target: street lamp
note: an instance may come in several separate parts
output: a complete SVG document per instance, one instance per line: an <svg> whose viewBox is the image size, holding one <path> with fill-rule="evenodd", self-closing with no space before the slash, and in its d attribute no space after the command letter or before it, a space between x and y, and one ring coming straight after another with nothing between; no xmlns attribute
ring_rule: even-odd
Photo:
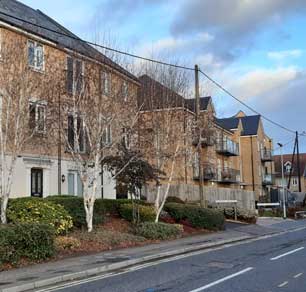
<svg viewBox="0 0 306 292"><path fill-rule="evenodd" d="M283 218L286 219L286 207L285 196L285 192L284 175L284 171L283 154L283 144L279 143L277 143L280 148L281 159L281 163L282 179L282 184L283 200Z"/></svg>

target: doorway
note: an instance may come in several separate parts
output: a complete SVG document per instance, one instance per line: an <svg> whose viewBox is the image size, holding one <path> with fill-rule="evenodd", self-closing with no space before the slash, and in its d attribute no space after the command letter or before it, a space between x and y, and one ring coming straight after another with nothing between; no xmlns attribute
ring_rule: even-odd
<svg viewBox="0 0 306 292"><path fill-rule="evenodd" d="M32 168L31 171L31 196L34 197L43 197L43 169L36 168Z"/></svg>

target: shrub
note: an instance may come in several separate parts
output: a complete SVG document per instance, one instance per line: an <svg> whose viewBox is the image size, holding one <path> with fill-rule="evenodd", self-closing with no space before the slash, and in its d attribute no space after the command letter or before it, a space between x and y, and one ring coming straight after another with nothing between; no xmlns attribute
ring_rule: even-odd
<svg viewBox="0 0 306 292"><path fill-rule="evenodd" d="M224 216L222 212L218 210L212 209L202 208L196 205L191 205L185 204L185 205L174 203L169 203L165 205L165 209L169 214L173 218L178 222L187 220L191 225L193 227L198 228L202 228L210 230L219 230L224 228Z"/></svg>
<svg viewBox="0 0 306 292"><path fill-rule="evenodd" d="M63 250L69 250L74 249L80 247L80 242L77 238L66 236L59 236L55 238L55 249L60 251Z"/></svg>
<svg viewBox="0 0 306 292"><path fill-rule="evenodd" d="M159 223L149 222L146 222L139 224L136 229L137 236L138 235L142 236L148 239L157 240L163 240L171 238L175 238L179 236L183 231L183 229L182 225L174 224Z"/></svg>
<svg viewBox="0 0 306 292"><path fill-rule="evenodd" d="M46 259L54 255L54 234L55 232L54 228L49 225L45 224L35 224L26 223L22 224L0 226L0 264L8 263L15 264L19 262L21 258L26 258L32 260L41 260Z"/></svg>
<svg viewBox="0 0 306 292"><path fill-rule="evenodd" d="M166 200L167 203L174 203L185 204L185 202L181 199L177 197L173 196L169 196Z"/></svg>
<svg viewBox="0 0 306 292"><path fill-rule="evenodd" d="M73 222L71 217L64 207L44 200L35 198L30 199L16 199L10 200L8 205L7 214L8 222L16 224L19 223L37 223L48 224L54 228L56 235L68 233L66 232L73 227Z"/></svg>
<svg viewBox="0 0 306 292"><path fill-rule="evenodd" d="M132 200L128 199L98 199L95 201L99 204L103 205L106 213L108 213L112 215L120 215L120 207L125 204L132 204ZM141 200L134 200L134 202L139 204L140 205L145 205L143 206L150 205L150 204L145 201Z"/></svg>
<svg viewBox="0 0 306 292"><path fill-rule="evenodd" d="M72 218L74 226L80 228L84 226L86 226L86 215L84 207L84 202L83 198L79 197L71 196L51 196L46 199L46 200L62 206L63 206ZM105 215L104 206L100 204L99 204L98 200L96 200L94 208L93 224L95 225L100 224L104 222L104 213Z"/></svg>
<svg viewBox="0 0 306 292"><path fill-rule="evenodd" d="M151 206L138 205L139 211L139 218L140 222L153 221L155 220L156 214L154 208ZM131 204L124 204L119 207L120 216L128 221L132 222L133 220L133 205Z"/></svg>

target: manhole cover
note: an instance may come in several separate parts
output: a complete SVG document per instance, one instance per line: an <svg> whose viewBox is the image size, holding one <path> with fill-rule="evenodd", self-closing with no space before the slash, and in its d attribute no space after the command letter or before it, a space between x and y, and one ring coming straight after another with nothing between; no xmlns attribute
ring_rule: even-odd
<svg viewBox="0 0 306 292"><path fill-rule="evenodd" d="M232 264L220 262L211 262L207 265L210 267L218 268L227 269L233 268L234 265Z"/></svg>

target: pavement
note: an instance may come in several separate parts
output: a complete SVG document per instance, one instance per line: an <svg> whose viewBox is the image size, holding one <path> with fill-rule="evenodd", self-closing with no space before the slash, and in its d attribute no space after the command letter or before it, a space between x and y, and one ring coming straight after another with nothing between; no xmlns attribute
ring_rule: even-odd
<svg viewBox="0 0 306 292"><path fill-rule="evenodd" d="M195 263L202 257L210 257L212 253L224 252L229 257L233 257L242 250L242 246L255 245L254 250L250 249L246 256L257 258L253 255L262 255L266 253L267 246L262 244L262 240L274 242L273 238L277 236L279 243L286 238L301 233L295 242L299 243L306 238L306 221L282 220L266 218L260 218L257 225L243 225L228 221L226 231L179 239L141 247L125 249L85 256L72 258L41 264L0 273L0 292L37 291L144 291L189 291L186 286L183 290L181 286L173 285L173 290L168 287L166 290L147 290L148 288L163 285L175 276L176 281L182 281L178 277L182 272L181 263L177 265L172 263L188 261L191 266L185 271L191 278L193 267L201 266ZM223 260L209 259L202 262L209 262L208 273L215 268L219 268L223 271L227 266L231 270L237 267L230 259ZM146 274L138 282L131 280L132 275L137 272ZM158 271L155 278L148 275L148 270ZM160 271L161 267L171 265L171 270L166 269L164 274ZM228 253L228 249L235 249L234 253ZM197 281L192 280L193 285L197 287ZM198 280L203 283L203 275ZM123 287L124 278L127 282ZM121 281L116 280L119 276ZM234 258L234 262L238 260Z"/></svg>

